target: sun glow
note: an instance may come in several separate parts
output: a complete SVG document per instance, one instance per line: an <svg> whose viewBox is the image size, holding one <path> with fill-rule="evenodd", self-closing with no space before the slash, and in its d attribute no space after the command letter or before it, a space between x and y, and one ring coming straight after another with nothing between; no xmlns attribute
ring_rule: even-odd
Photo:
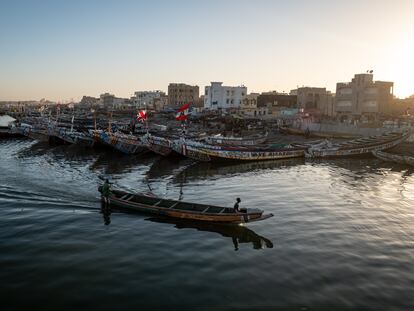
<svg viewBox="0 0 414 311"><path fill-rule="evenodd" d="M406 33L391 47L392 51L392 58L390 61L388 69L388 76L392 78L394 82L394 93L397 97L404 98L414 94L414 31L414 27L408 32Z"/></svg>

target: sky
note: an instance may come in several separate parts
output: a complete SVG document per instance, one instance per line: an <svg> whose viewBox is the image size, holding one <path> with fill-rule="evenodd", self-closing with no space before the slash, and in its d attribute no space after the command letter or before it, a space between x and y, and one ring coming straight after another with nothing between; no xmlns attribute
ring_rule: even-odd
<svg viewBox="0 0 414 311"><path fill-rule="evenodd" d="M401 98L414 94L414 1L410 0L309 0L305 1L249 0L154 0L148 1L130 0L0 0L0 100L25 100L45 98L58 101L80 100L83 95L96 96L108 91L120 97L131 97L135 91L160 89L166 91L169 83L181 82L200 86L200 94L213 81L221 81L226 85L246 85L249 92L276 91L287 92L299 86L325 87L335 93L336 83L350 81L354 74L374 70L374 80L394 81L394 94Z"/></svg>

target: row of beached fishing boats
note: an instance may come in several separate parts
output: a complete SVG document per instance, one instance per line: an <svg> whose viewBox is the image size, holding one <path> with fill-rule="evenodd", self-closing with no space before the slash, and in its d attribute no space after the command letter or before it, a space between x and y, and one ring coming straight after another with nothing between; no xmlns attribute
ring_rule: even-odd
<svg viewBox="0 0 414 311"><path fill-rule="evenodd" d="M411 135L411 131L392 132L350 140L338 142L326 140L280 143L266 143L269 133L247 137L233 137L197 135L192 136L162 132L156 132L147 130L140 133L128 133L121 131L115 131L99 129L87 129L79 130L70 125L64 126L50 122L48 124L24 125L16 126L13 132L41 141L58 141L70 144L75 144L90 147L101 145L109 146L125 154L138 154L150 151L164 156L179 155L199 161L256 161L306 157L315 158L346 157L350 156L367 155L392 148L404 141Z"/></svg>

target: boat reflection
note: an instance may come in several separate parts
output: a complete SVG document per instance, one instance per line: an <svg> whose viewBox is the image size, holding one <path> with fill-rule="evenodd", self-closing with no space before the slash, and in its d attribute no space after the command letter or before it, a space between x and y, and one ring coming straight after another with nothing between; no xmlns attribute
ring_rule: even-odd
<svg viewBox="0 0 414 311"><path fill-rule="evenodd" d="M173 176L180 172L194 162L193 160L189 159L173 157L162 157L158 156L158 157L153 163L150 168L147 172L146 175L148 181L157 180L161 180L166 178L170 178L170 176Z"/></svg>
<svg viewBox="0 0 414 311"><path fill-rule="evenodd" d="M305 163L305 159L299 158L294 158L290 159L286 159L250 162L250 161L241 163L239 162L198 162L185 168L185 169L176 174L173 181L177 183L186 182L203 179L208 177L211 178L243 174L244 173L248 173L271 169L282 169L299 165L303 165Z"/></svg>
<svg viewBox="0 0 414 311"><path fill-rule="evenodd" d="M147 165L151 165L156 158L152 154L132 155L126 155L119 153L115 151L107 151L100 154L95 161L89 168L92 171L101 171L105 174L111 175L115 174L119 174L131 171L134 167L138 166Z"/></svg>
<svg viewBox="0 0 414 311"><path fill-rule="evenodd" d="M254 249L273 248L273 243L268 239L264 237L259 235L252 230L242 225L223 224L213 223L196 222L184 220L160 217L153 217L145 219L154 222L174 225L175 228L180 229L195 229L199 231L212 232L217 233L226 238L231 238L235 252L239 249L239 244L247 244L251 243Z"/></svg>

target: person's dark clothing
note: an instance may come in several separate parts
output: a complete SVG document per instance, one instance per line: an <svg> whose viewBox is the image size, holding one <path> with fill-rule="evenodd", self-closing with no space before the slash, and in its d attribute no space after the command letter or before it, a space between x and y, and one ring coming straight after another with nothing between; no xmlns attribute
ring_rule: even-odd
<svg viewBox="0 0 414 311"><path fill-rule="evenodd" d="M106 197L109 197L110 193L110 186L109 182L105 182L102 187L102 195Z"/></svg>

